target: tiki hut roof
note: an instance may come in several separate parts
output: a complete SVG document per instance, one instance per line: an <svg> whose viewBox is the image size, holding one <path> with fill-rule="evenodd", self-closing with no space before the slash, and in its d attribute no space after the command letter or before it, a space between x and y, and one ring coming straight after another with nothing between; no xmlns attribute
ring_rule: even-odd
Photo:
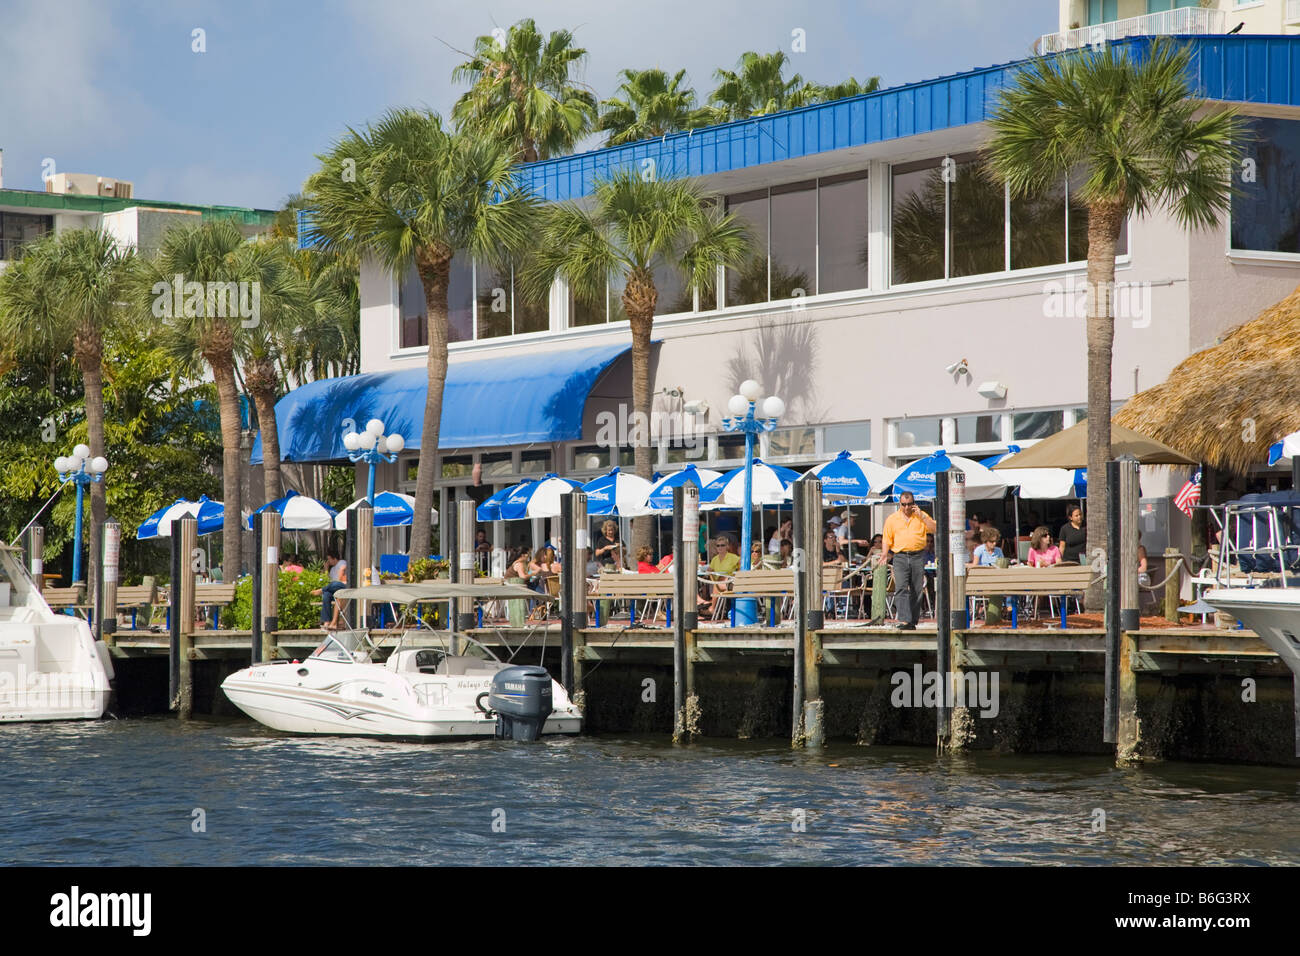
<svg viewBox="0 0 1300 956"><path fill-rule="evenodd" d="M1220 469L1243 475L1253 466L1267 463L1269 445L1300 428L1300 287L1288 297L1225 334L1219 343L1195 353L1174 368L1165 382L1136 394L1114 418L1114 422L1140 431Z"/></svg>

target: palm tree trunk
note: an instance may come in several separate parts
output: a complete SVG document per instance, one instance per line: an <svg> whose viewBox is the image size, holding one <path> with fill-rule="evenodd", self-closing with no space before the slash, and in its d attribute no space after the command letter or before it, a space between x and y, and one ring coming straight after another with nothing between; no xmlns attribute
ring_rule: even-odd
<svg viewBox="0 0 1300 956"><path fill-rule="evenodd" d="M1089 307L1086 322L1088 427L1087 431L1088 505L1086 518L1087 554L1106 545L1109 522L1106 465L1111 456L1110 434L1112 359L1114 332L1113 299L1116 243L1124 220L1124 206L1118 203L1095 203L1089 206L1088 240L1088 259ZM1089 610L1102 610L1105 605L1103 583L1099 582L1087 591L1086 605Z"/></svg>
<svg viewBox="0 0 1300 956"><path fill-rule="evenodd" d="M228 358L209 359L217 388L223 451L223 494L224 508L222 554L223 582L233 582L242 570L241 457L241 422L239 394L235 379L233 361Z"/></svg>
<svg viewBox="0 0 1300 956"><path fill-rule="evenodd" d="M444 388L448 369L448 294L451 258L450 251L421 249L417 254L417 268L425 291L428 329L427 392L421 438L410 548L411 558L423 557L431 553L431 513L435 491L436 469ZM455 521L455 515L440 515L440 522ZM453 569L456 559L451 557Z"/></svg>
<svg viewBox="0 0 1300 956"><path fill-rule="evenodd" d="M650 430L652 402L650 366L653 323L657 294L651 273L633 270L629 275L622 298L632 334L633 406L635 427L630 430L637 439L634 444L634 468L637 475L647 480L652 477L651 442ZM632 556L643 546L651 546L653 523L651 516L641 516L633 520Z"/></svg>
<svg viewBox="0 0 1300 956"><path fill-rule="evenodd" d="M82 375L89 445L92 458L104 455L104 409L102 385L102 346L98 334L94 333L86 339L78 337L76 351ZM106 517L106 490L102 481L90 485L90 526L88 538L87 596L93 600L96 594L101 558L101 529Z"/></svg>
<svg viewBox="0 0 1300 956"><path fill-rule="evenodd" d="M280 450L278 439L278 428L275 416L275 391L259 383L251 391L258 418L263 446L263 487L264 503L276 499L283 493L281 489Z"/></svg>

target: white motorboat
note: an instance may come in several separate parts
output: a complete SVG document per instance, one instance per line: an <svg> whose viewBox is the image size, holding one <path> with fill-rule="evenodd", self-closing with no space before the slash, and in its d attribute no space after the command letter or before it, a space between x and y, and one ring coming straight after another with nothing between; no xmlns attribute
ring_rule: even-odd
<svg viewBox="0 0 1300 956"><path fill-rule="evenodd" d="M450 654L447 647L398 647L383 664L371 661L373 650L365 630L330 633L306 660L263 662L233 673L221 685L228 698L248 716L273 729L294 733L442 739L508 737L533 740L536 734L580 734L584 720L561 686L540 667L518 667L497 659L487 647L463 634L458 636L467 653ZM393 585L341 590L337 596L344 600L364 594L368 600L409 601L432 600L465 586L447 585ZM516 585L476 589L483 598L543 598ZM532 733L522 724L533 723Z"/></svg>
<svg viewBox="0 0 1300 956"><path fill-rule="evenodd" d="M42 597L23 564L19 550L0 542L0 722L100 719L108 705L114 673L107 647L94 639L87 622L73 615L55 614Z"/></svg>
<svg viewBox="0 0 1300 956"><path fill-rule="evenodd" d="M1252 630L1274 650L1289 668L1300 678L1300 587L1275 587L1234 588L1209 589L1203 596L1204 601L1219 610L1236 618Z"/></svg>

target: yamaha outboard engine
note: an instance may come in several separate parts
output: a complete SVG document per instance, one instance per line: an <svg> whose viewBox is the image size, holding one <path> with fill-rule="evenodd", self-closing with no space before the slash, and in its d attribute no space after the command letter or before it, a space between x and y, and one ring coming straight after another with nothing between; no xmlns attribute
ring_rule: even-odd
<svg viewBox="0 0 1300 956"><path fill-rule="evenodd" d="M551 676L544 668L536 666L511 666L494 674L489 697L489 707L497 714L496 737L521 741L536 741L541 734L545 722L553 711Z"/></svg>

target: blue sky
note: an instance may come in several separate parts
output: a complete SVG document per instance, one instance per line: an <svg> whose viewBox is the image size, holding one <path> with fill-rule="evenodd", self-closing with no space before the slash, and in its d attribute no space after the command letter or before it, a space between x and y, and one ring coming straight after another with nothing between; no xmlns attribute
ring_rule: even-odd
<svg viewBox="0 0 1300 956"><path fill-rule="evenodd" d="M792 30L805 30L807 52L791 54L796 71L817 82L877 75L889 86L1024 57L1038 35L1056 29L1056 0L945 0L780 2L776 0L656 0L652 2L414 2L410 0L165 0L0 0L0 63L5 65L6 89L0 97L0 135L6 188L42 189L42 162L52 158L55 171L91 173L134 181L137 198L275 208L314 170L316 159L349 125L361 125L396 105L427 106L445 114L461 91L449 78L476 36L532 15L543 30L569 27L589 53L584 80L601 98L612 94L620 68L686 68L702 100L712 88L713 69L733 66L743 51L791 49ZM192 30L205 30L206 53L192 51Z"/></svg>

